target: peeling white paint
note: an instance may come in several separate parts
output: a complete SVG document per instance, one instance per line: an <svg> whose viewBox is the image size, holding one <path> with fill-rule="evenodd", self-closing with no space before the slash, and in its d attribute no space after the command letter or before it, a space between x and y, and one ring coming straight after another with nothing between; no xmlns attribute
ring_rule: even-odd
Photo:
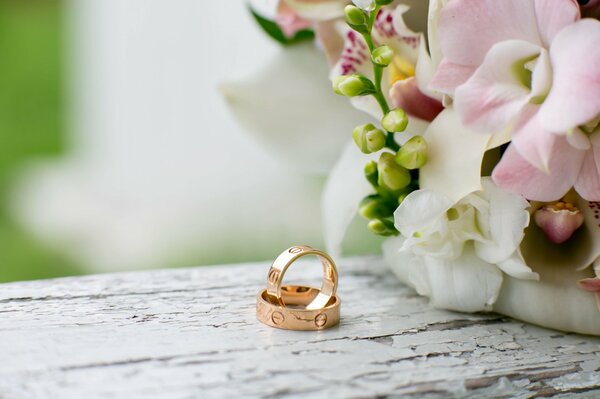
<svg viewBox="0 0 600 399"><path fill-rule="evenodd" d="M276 330L263 325L254 318L255 294L264 286L268 263L117 274L0 285L0 399L44 398L87 399L106 397L146 398L277 397L370 397L389 394L427 398L456 397L526 397L539 396L592 397L600 394L600 338L561 333L521 323L493 314L461 314L432 309L410 289L399 284L385 268L380 258L355 258L339 261L342 320L339 327L317 333ZM310 267L310 279L320 270Z"/></svg>

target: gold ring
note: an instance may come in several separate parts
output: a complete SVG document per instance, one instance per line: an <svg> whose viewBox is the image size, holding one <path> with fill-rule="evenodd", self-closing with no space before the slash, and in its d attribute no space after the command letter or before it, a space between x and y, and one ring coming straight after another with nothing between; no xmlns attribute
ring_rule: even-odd
<svg viewBox="0 0 600 399"><path fill-rule="evenodd" d="M335 297L338 281L338 275L336 267L331 257L322 251L306 246L294 246L281 253L276 259L269 270L267 280L267 287L266 292L274 298L279 305L284 305L281 296L281 286L285 272L290 265L300 257L308 255L315 255L320 259L323 266L324 275L321 289L311 302L306 307L306 309L320 309L325 307L329 302L331 298Z"/></svg>
<svg viewBox="0 0 600 399"><path fill-rule="evenodd" d="M322 309L308 309L307 305L312 303L321 293L318 289L310 287L300 286L290 286L286 285L281 287L281 298L283 305L278 302L273 296L269 295L266 289L261 291L258 295L256 308L257 314L257 318L263 323L272 327L291 330L322 330L333 326L339 323L340 317L340 309L341 301L337 295L332 296Z"/></svg>

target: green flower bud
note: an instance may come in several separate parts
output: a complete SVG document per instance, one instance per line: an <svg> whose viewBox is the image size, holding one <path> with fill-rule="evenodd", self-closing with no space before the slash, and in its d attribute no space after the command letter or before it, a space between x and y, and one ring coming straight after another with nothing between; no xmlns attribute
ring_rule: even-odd
<svg viewBox="0 0 600 399"><path fill-rule="evenodd" d="M391 221L384 219L374 219L369 222L368 225L369 230L378 235L387 236L393 236L398 235L398 231L395 229L394 225Z"/></svg>
<svg viewBox="0 0 600 399"><path fill-rule="evenodd" d="M397 204L384 198L377 194L372 194L363 199L359 208L359 214L368 220L375 219L391 218L394 212L397 207Z"/></svg>
<svg viewBox="0 0 600 399"><path fill-rule="evenodd" d="M384 116L382 120L382 124L383 128L390 132L401 132L405 130L408 123L408 118L404 110L398 108L389 112Z"/></svg>
<svg viewBox="0 0 600 399"><path fill-rule="evenodd" d="M383 6L391 4L394 0L375 0L375 4L381 6Z"/></svg>
<svg viewBox="0 0 600 399"><path fill-rule="evenodd" d="M369 182L372 186L377 187L378 185L378 166L376 162L375 161L371 161L365 165L364 171L365 177Z"/></svg>
<svg viewBox="0 0 600 399"><path fill-rule="evenodd" d="M394 155L388 152L383 152L378 161L378 184L393 191L401 190L409 185L411 181L411 176L407 169L399 165L395 162Z"/></svg>
<svg viewBox="0 0 600 399"><path fill-rule="evenodd" d="M363 153L367 154L381 150L385 146L386 138L384 133L371 124L366 124L357 127L352 131L352 136L356 145Z"/></svg>
<svg viewBox="0 0 600 399"><path fill-rule="evenodd" d="M333 79L333 90L338 94L350 97L367 95L375 93L375 88L372 82L367 78L361 75L354 74L352 75L345 75L339 76Z"/></svg>
<svg viewBox="0 0 600 399"><path fill-rule="evenodd" d="M415 136L406 142L397 153L396 158L396 162L401 166L408 169L418 169L425 165L427 158L428 146L426 140L421 136Z"/></svg>
<svg viewBox="0 0 600 399"><path fill-rule="evenodd" d="M367 16L365 12L359 8L353 5L347 5L344 10L345 16L346 21L349 26L355 30L361 33L368 33L368 20Z"/></svg>
<svg viewBox="0 0 600 399"><path fill-rule="evenodd" d="M374 50L371 56L374 63L378 65L383 67L387 67L393 60L394 54L393 50L387 45L383 45L375 49Z"/></svg>
<svg viewBox="0 0 600 399"><path fill-rule="evenodd" d="M380 201L376 200L369 200L363 204L359 209L359 214L364 218L369 220L386 216L386 208L382 205Z"/></svg>

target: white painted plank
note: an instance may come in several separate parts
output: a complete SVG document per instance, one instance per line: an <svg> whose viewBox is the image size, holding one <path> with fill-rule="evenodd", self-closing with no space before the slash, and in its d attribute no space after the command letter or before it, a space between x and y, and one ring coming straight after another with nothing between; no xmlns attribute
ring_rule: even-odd
<svg viewBox="0 0 600 399"><path fill-rule="evenodd" d="M377 258L353 258L340 261L340 295L343 301L341 326L321 332L281 331L262 325L254 318L255 295L264 284L268 263L105 275L0 285L0 399L43 398L85 398L116 397L136 398L257 397L368 397L390 395L429 397L528 397L535 396L594 397L600 395L600 339L543 329L490 314L471 315L434 310L411 290L400 285ZM319 270L310 267L313 278Z"/></svg>

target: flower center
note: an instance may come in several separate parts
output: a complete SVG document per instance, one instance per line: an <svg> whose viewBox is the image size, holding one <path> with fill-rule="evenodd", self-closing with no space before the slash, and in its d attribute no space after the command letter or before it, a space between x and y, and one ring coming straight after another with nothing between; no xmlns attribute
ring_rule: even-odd
<svg viewBox="0 0 600 399"><path fill-rule="evenodd" d="M397 81L406 79L410 77L415 76L415 65L411 62L405 58L401 56L396 54L394 57L392 62L389 66L388 73L389 83L390 87Z"/></svg>
<svg viewBox="0 0 600 399"><path fill-rule="evenodd" d="M540 53L524 58L513 63L512 68L512 72L517 82L530 91L531 94L530 103L539 105L544 102L550 90L550 80L547 78L545 83L539 82L534 82L534 72L536 68L551 70L547 57L543 57Z"/></svg>

